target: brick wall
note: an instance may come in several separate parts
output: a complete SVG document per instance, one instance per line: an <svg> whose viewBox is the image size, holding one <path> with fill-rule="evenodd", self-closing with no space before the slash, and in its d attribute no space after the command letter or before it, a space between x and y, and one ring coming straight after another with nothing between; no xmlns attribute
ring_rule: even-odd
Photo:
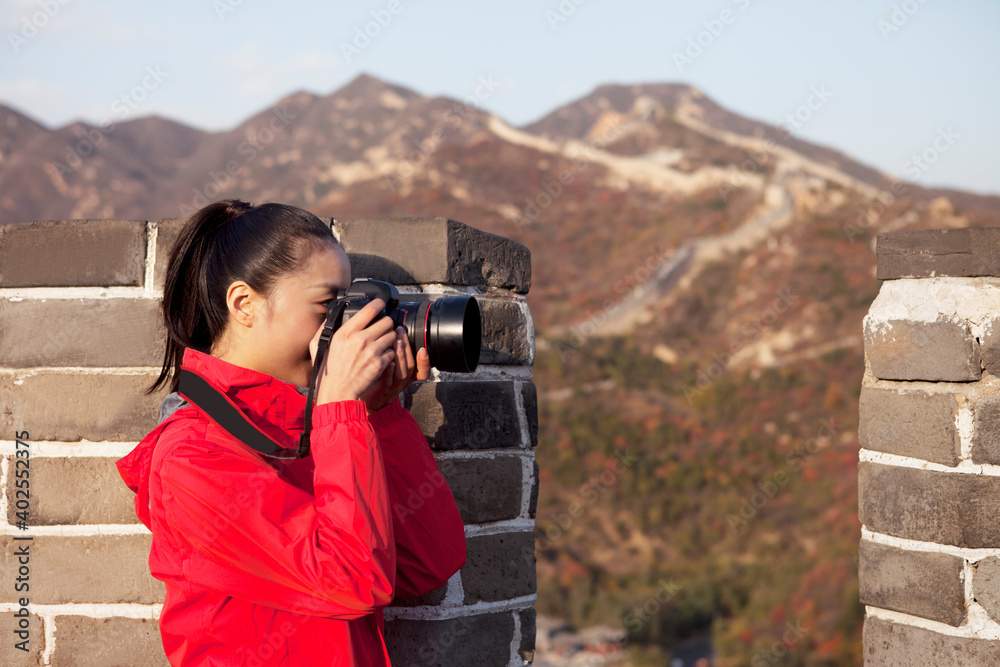
<svg viewBox="0 0 1000 667"><path fill-rule="evenodd" d="M158 375L164 338L159 312L166 258L183 220L74 220L0 225L0 488L0 537L3 543L0 590L0 665L164 665L157 622L165 588L148 574L149 531L135 519L131 496L113 464L155 426L165 389L149 397L141 392ZM335 221L327 219L351 259L353 277L370 277L394 282L408 301L454 294L475 294L483 312L484 346L475 374L432 373L431 381L411 385L402 401L420 423L466 523L468 562L445 586L416 599L398 599L385 611L387 638L394 665L520 665L533 656L535 625L534 517L537 494L537 407L531 369L534 353L533 328L525 297L530 285L530 254L522 245L446 218L396 218ZM29 529L17 529L16 464L17 439L27 442L30 459ZM19 597L28 597L29 654L15 649ZM15 591L19 548L30 544L29 593Z"/></svg>
<svg viewBox="0 0 1000 667"><path fill-rule="evenodd" d="M859 517L863 525L859 553L860 599L867 606L863 635L865 665L994 666L1000 664L1000 323L1000 229L965 229L888 232L877 235L878 277L884 282L864 321L865 369L860 397Z"/></svg>

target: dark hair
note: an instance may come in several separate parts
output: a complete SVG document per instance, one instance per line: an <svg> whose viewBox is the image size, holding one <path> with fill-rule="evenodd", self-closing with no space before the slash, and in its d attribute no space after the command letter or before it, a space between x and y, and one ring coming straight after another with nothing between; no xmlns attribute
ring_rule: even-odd
<svg viewBox="0 0 1000 667"><path fill-rule="evenodd" d="M228 323L227 290L234 280L242 280L267 299L278 277L292 273L303 265L315 249L325 246L340 247L329 226L308 211L289 205L270 203L254 206L241 200L231 199L211 203L196 211L183 226L170 252L163 291L162 310L167 333L167 340L161 374L145 394L151 394L166 381L172 370L171 391L177 391L181 364L186 346L208 354Z"/></svg>

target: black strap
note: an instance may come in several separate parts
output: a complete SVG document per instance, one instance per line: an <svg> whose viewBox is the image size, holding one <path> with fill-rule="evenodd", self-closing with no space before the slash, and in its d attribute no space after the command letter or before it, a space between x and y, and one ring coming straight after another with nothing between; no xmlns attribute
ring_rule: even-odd
<svg viewBox="0 0 1000 667"><path fill-rule="evenodd" d="M325 367L325 361L331 338L340 325L343 313L347 305L347 301L339 301L330 310L319 341L310 381L305 411L304 426L297 450L293 453L279 445L250 421L246 417L232 401L202 377L191 371L182 368L179 374L179 393L203 411L215 422L232 436L265 455L277 458L301 458L309 454L313 403L320 368Z"/></svg>
<svg viewBox="0 0 1000 667"><path fill-rule="evenodd" d="M266 455L280 454L284 449L262 432L223 394L202 377L191 371L182 368L179 375L179 393L183 394L185 399L197 406L222 428L235 438Z"/></svg>
<svg viewBox="0 0 1000 667"><path fill-rule="evenodd" d="M337 301L329 311L319 341L310 381L305 411L304 423L304 430L301 435L296 456L301 457L308 456L310 449L310 434L312 422L312 412L315 391L319 374L319 369L325 366L326 355L332 336L340 326L343 313L348 305L347 301Z"/></svg>

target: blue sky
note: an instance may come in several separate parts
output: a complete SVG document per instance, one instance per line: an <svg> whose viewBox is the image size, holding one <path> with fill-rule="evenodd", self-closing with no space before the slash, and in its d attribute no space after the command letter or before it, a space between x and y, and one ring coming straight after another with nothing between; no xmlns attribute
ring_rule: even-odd
<svg viewBox="0 0 1000 667"><path fill-rule="evenodd" d="M500 83L480 105L514 125L526 124L606 83L682 82L696 85L724 108L775 125L798 111L794 135L838 149L893 176L912 179L912 156L934 155L919 172L919 183L1000 195L1000 171L994 164L1000 152L1000 3L995 0L710 0L698 2L628 0L507 0L500 2L409 0L361 0L351 3L245 0L177 0L159 3L116 0L0 0L0 99L52 128L81 118L94 124L157 114L206 130L229 128L296 89L327 95L363 72L430 96L439 94L461 99L473 94L481 78ZM955 138L943 152L932 148L941 130Z"/></svg>

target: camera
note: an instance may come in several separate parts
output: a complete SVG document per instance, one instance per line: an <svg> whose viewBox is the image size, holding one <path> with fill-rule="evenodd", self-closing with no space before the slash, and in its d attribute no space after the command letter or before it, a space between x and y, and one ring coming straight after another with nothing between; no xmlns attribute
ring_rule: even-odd
<svg viewBox="0 0 1000 667"><path fill-rule="evenodd" d="M401 302L397 287L387 282L370 279L355 279L344 293L330 302L327 313L328 322L340 312L339 321L333 323L335 330L375 298L381 298L386 305L384 310L373 318L372 323L386 316L392 320L394 329L403 325L415 359L419 348L426 348L432 367L449 372L473 372L478 365L482 339L482 327L480 310L476 299L471 296L444 296L431 301Z"/></svg>

